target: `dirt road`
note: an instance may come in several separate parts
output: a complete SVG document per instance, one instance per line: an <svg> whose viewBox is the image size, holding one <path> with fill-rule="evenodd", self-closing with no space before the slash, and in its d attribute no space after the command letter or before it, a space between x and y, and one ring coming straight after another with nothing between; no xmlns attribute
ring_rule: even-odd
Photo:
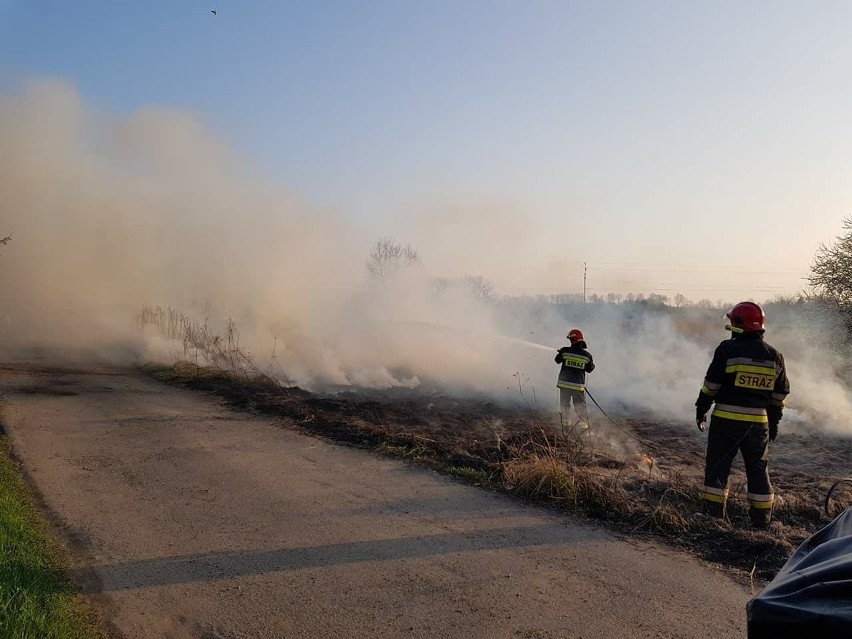
<svg viewBox="0 0 852 639"><path fill-rule="evenodd" d="M485 638L744 637L747 591L720 573L684 555L649 544L623 541L596 527L569 520L371 453L337 446L290 431L285 424L231 412L210 398L164 386L132 371L110 369L54 370L9 365L0 367L3 422L15 450L71 546L77 578L104 609L115 631L124 637L217 638L444 637Z"/></svg>

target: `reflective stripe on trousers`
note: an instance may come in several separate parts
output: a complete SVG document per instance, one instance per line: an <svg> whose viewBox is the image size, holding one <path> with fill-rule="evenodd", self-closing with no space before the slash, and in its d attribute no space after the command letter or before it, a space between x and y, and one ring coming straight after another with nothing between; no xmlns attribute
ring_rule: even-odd
<svg viewBox="0 0 852 639"><path fill-rule="evenodd" d="M703 486L701 495L704 500L724 504L726 501L728 494L728 490L705 485Z"/></svg>
<svg viewBox="0 0 852 639"><path fill-rule="evenodd" d="M774 502L774 494L761 494L747 493L747 498L751 506L758 509L772 509Z"/></svg>
<svg viewBox="0 0 852 639"><path fill-rule="evenodd" d="M749 511L749 515L753 525L764 525L769 523L774 502L774 492L768 474L768 429L764 424L746 421L732 421L720 418L714 414L709 427L705 465L705 475L702 496L706 511L715 517L724 517L725 511L727 489L731 465L737 455L742 454L747 476ZM724 407L743 410L760 411L763 409L750 409L746 407Z"/></svg>

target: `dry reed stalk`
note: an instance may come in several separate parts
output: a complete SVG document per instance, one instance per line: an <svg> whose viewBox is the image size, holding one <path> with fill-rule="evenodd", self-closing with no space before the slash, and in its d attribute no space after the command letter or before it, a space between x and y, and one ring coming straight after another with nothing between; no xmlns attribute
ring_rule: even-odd
<svg viewBox="0 0 852 639"><path fill-rule="evenodd" d="M260 377L273 384L280 385L276 378L268 372L257 366L250 354L241 345L239 332L234 321L228 318L221 334L211 329L208 324L197 321L172 308L155 307L145 304L140 312L139 321L142 327L150 326L158 330L165 338L182 342L185 361L194 361L196 373L201 374L204 368L208 367L229 373L233 376L247 380L251 377ZM276 360L275 350L277 346L277 337L272 358L276 368L283 376L289 386L289 378L281 365Z"/></svg>

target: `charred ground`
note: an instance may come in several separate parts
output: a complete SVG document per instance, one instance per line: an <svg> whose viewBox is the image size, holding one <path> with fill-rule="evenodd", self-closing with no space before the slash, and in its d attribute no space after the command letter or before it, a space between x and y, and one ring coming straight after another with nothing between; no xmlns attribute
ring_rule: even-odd
<svg viewBox="0 0 852 639"><path fill-rule="evenodd" d="M798 544L830 520L822 510L826 492L837 477L842 476L852 448L852 441L820 435L783 433L772 449L783 451L773 463L772 478L779 496L774 515L776 522L769 532L751 531L748 522L744 473L736 465L731 477L730 522L720 523L699 515L705 438L685 424L642 416L629 419L597 420L591 434L582 434L535 407L498 404L485 398L461 399L426 391L351 391L316 395L297 388L283 388L267 378L180 363L172 367L147 367L147 372L162 381L216 394L231 407L291 419L303 431L351 445L371 448L424 465L487 488L591 517L623 533L656 537L752 578L771 579ZM850 503L850 492L835 494L838 504Z"/></svg>

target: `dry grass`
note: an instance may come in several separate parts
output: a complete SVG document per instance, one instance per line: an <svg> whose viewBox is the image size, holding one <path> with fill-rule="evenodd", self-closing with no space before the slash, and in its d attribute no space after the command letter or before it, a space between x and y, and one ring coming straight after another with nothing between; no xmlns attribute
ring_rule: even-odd
<svg viewBox="0 0 852 639"><path fill-rule="evenodd" d="M506 459L501 466L503 478L507 489L531 499L549 502L587 511L598 511L606 504L612 504L628 498L619 482L612 483L610 471L595 464L596 454L584 445L580 438L570 437L557 439L548 437L544 425L540 425L538 431L532 431L523 436L514 438L506 447Z"/></svg>
<svg viewBox="0 0 852 639"><path fill-rule="evenodd" d="M535 456L530 458L517 458L504 463L502 469L507 489L537 500L554 502L575 508L590 509L598 509L603 505L609 505L620 498L627 498L621 486L609 487L604 473L591 471L587 468L571 466L556 458Z"/></svg>
<svg viewBox="0 0 852 639"><path fill-rule="evenodd" d="M144 330L146 327L156 329L164 338L182 343L184 362L193 364L198 371L208 368L212 370L221 371L247 379L261 377L266 378L268 382L278 384L278 378L282 379L286 385L290 385L288 376L277 360L276 351L277 343L273 343L269 364L264 371L255 362L253 358L240 343L240 335L233 320L228 319L221 331L212 328L205 322L199 322L172 308L154 307L145 304L140 312L138 320Z"/></svg>
<svg viewBox="0 0 852 639"><path fill-rule="evenodd" d="M643 531L677 535L688 531L691 523L685 514L700 506L697 489L685 482L680 474L667 475L653 474L655 459L646 454L638 454L626 460L595 450L579 437L549 440L542 431L541 435L508 448L508 460L503 463L502 470L507 489L531 499L553 503L610 520L618 520L635 532Z"/></svg>

